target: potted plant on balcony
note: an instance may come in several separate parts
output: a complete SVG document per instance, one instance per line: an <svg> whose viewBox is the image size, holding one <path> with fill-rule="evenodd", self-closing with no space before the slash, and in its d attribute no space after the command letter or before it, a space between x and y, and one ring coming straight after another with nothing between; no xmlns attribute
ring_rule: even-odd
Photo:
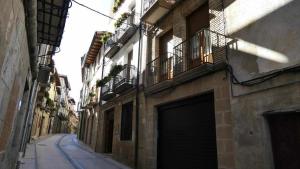
<svg viewBox="0 0 300 169"><path fill-rule="evenodd" d="M96 94L92 92L91 93L90 91L89 96L92 97L96 96Z"/></svg>
<svg viewBox="0 0 300 169"><path fill-rule="evenodd" d="M124 1L125 0L115 0L114 2L113 9L113 13L115 13Z"/></svg>
<svg viewBox="0 0 300 169"><path fill-rule="evenodd" d="M115 28L119 28L122 24L129 16L130 14L127 12L126 12L122 14L120 18L118 18L116 22L114 24Z"/></svg>
<svg viewBox="0 0 300 169"><path fill-rule="evenodd" d="M122 66L124 65L114 65L111 69L109 75L110 76L114 78L115 77L122 71L124 67Z"/></svg>
<svg viewBox="0 0 300 169"><path fill-rule="evenodd" d="M97 80L96 85L98 87L103 87L109 80L110 82L111 77L109 76L104 77L103 79L99 80Z"/></svg>
<svg viewBox="0 0 300 169"><path fill-rule="evenodd" d="M112 36L112 33L108 32L107 32L103 34L102 34L100 38L100 41L102 44L106 43L108 39Z"/></svg>

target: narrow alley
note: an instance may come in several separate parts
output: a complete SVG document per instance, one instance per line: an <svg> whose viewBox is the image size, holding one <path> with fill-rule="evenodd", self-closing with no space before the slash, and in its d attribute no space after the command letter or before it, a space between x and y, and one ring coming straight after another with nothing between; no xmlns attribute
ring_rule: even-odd
<svg viewBox="0 0 300 169"><path fill-rule="evenodd" d="M131 169L111 159L110 155L101 154L93 152L91 149L81 143L77 140L76 135L66 134L57 134L43 137L33 142L27 146L27 150L24 158L21 158L20 169Z"/></svg>
<svg viewBox="0 0 300 169"><path fill-rule="evenodd" d="M300 0L91 0L0 0L0 169L300 169L300 18Z"/></svg>

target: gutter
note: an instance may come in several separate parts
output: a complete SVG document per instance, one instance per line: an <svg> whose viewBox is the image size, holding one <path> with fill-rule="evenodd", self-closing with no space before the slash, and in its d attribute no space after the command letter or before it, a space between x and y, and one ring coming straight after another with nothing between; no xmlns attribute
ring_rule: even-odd
<svg viewBox="0 0 300 169"><path fill-rule="evenodd" d="M135 169L139 168L138 167L138 152L139 138L138 140L139 134L139 107L140 109L139 103L140 105L139 98L139 89L140 71L140 65L142 49L142 24L140 20L139 27L139 45L138 49L139 49L138 53L138 57L137 74L136 91L136 109L135 132Z"/></svg>
<svg viewBox="0 0 300 169"><path fill-rule="evenodd" d="M37 78L38 67L37 66L37 1L35 0L27 0L29 1L24 1L25 14L26 22L26 29L27 35L28 47L30 59L30 64L31 68L32 78L35 79Z"/></svg>

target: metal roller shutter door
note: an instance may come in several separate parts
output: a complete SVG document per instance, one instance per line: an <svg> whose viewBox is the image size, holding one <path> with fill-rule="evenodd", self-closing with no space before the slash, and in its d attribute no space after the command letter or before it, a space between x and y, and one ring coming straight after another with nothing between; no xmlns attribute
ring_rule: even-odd
<svg viewBox="0 0 300 169"><path fill-rule="evenodd" d="M158 158L157 156L158 164L158 169L217 169L217 161L216 138L215 126L214 107L213 93L203 95L185 100L172 103L158 108Z"/></svg>

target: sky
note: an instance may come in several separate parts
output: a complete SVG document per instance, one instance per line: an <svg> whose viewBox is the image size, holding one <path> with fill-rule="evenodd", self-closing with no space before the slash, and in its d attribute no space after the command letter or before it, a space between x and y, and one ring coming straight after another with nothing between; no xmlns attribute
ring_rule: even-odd
<svg viewBox="0 0 300 169"><path fill-rule="evenodd" d="M73 2L72 3L72 7L69 9L64 31L63 38L61 42L60 48L60 52L53 56L55 63L57 69L59 74L67 75L69 82L71 86L70 96L74 98L77 104L80 98L80 90L82 85L81 78L81 58L88 50L92 40L95 31L107 30L108 26L108 19ZM111 0L75 0L96 10L109 15L111 8Z"/></svg>

